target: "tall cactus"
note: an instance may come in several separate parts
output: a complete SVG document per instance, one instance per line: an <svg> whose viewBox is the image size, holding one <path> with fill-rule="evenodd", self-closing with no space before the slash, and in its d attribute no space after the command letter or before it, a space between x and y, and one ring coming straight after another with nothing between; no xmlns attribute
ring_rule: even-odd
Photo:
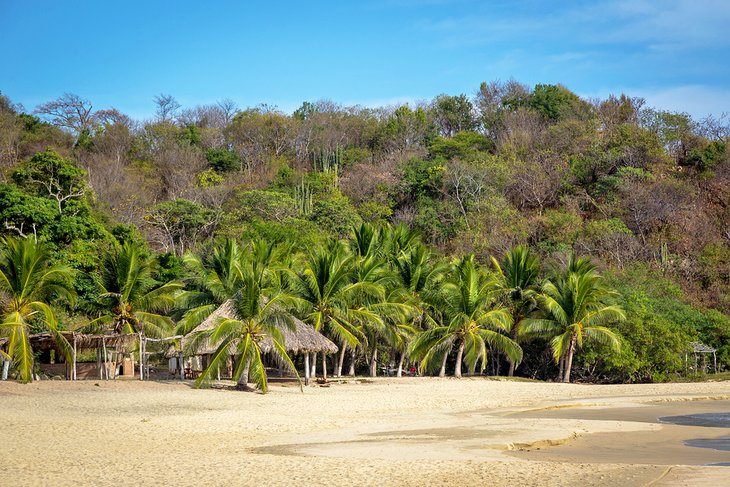
<svg viewBox="0 0 730 487"><path fill-rule="evenodd" d="M311 214L313 203L313 194L310 186L302 179L301 184L295 188L294 197L300 215L307 215Z"/></svg>

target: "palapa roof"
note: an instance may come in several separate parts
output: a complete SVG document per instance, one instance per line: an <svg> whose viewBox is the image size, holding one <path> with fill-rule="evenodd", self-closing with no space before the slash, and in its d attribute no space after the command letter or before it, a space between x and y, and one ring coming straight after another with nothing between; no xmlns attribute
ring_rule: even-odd
<svg viewBox="0 0 730 487"><path fill-rule="evenodd" d="M281 330L284 340L284 344L286 351L295 354L300 353L323 352L330 354L338 352L338 346L311 326L294 317L294 331L282 326ZM238 319L230 298L219 307L205 320L193 330L192 334L212 329L221 318ZM219 344L212 344L208 340L198 348L197 353L201 355L215 353ZM267 353L274 349L271 340L267 335L259 344L262 350Z"/></svg>
<svg viewBox="0 0 730 487"><path fill-rule="evenodd" d="M713 353L717 351L717 350L707 345L700 342L689 342L689 351L693 353Z"/></svg>
<svg viewBox="0 0 730 487"><path fill-rule="evenodd" d="M140 338L138 334L111 334L99 335L85 334L73 331L61 331L60 333L73 347L74 341L78 350L102 348L104 346L108 347L125 346L133 343ZM39 350L58 349L54 336L48 332L29 335L31 346L34 350ZM8 339L4 338L0 340L0 345L4 345Z"/></svg>

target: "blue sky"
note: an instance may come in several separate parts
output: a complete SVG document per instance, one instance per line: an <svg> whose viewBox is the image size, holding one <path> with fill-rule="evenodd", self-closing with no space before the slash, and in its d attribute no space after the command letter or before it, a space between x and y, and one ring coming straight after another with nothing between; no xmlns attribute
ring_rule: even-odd
<svg viewBox="0 0 730 487"><path fill-rule="evenodd" d="M441 93L473 95L482 81L515 79L527 84L560 82L582 96L597 97L619 92L645 97L651 106L690 113L696 117L730 111L730 0L603 1L589 2L427 0L321 1L263 2L189 1L73 1L0 0L0 91L31 110L38 104L70 91L91 100L96 109L114 107L139 119L152 115L154 95L171 93L186 107L231 97L241 108L267 102L289 112L305 101L326 98L345 104L377 105L429 99Z"/></svg>

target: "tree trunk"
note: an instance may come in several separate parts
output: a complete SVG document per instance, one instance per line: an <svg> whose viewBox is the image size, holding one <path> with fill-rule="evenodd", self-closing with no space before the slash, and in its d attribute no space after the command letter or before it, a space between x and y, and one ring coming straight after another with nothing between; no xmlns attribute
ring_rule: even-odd
<svg viewBox="0 0 730 487"><path fill-rule="evenodd" d="M312 352L310 357L311 367L310 375L311 379L316 379L316 353Z"/></svg>
<svg viewBox="0 0 730 487"><path fill-rule="evenodd" d="M305 378L304 382L305 386L309 384L310 374L310 373L309 353L304 352L304 372Z"/></svg>
<svg viewBox="0 0 730 487"><path fill-rule="evenodd" d="M457 352L455 368L454 377L458 378L462 378L462 362L463 354L465 347L465 343L463 340L460 344Z"/></svg>
<svg viewBox="0 0 730 487"><path fill-rule="evenodd" d="M405 352L401 352L399 361L397 373L397 377L402 377L403 366L405 357Z"/></svg>
<svg viewBox="0 0 730 487"><path fill-rule="evenodd" d="M561 382L563 381L564 375L565 353L562 353L560 358L559 361L559 368L558 381Z"/></svg>
<svg viewBox="0 0 730 487"><path fill-rule="evenodd" d="M342 370L344 362L344 359L347 347L347 344L343 343L341 347L339 358L337 365L336 373L334 374L337 378L342 376Z"/></svg>
<svg viewBox="0 0 730 487"><path fill-rule="evenodd" d="M370 376L372 377L376 377L377 375L377 357L378 353L377 348L374 348L371 358L370 365Z"/></svg>
<svg viewBox="0 0 730 487"><path fill-rule="evenodd" d="M445 377L446 373L446 364L448 356L448 351L444 353L444 355L441 366L438 376L442 378Z"/></svg>
<svg viewBox="0 0 730 487"><path fill-rule="evenodd" d="M351 359L349 367L349 375L353 377L355 376L356 355L356 348L353 347L351 350Z"/></svg>
<svg viewBox="0 0 730 487"><path fill-rule="evenodd" d="M563 382L567 383L571 382L570 381L573 357L576 345L577 337L573 336L571 340L570 346L568 352L565 363L565 367L564 376Z"/></svg>
<svg viewBox="0 0 730 487"><path fill-rule="evenodd" d="M327 372L326 353L322 351L322 372L323 380L326 381L327 379Z"/></svg>
<svg viewBox="0 0 730 487"><path fill-rule="evenodd" d="M237 388L243 390L248 390L248 381L250 365L250 362L247 361L244 366L242 373L237 382Z"/></svg>
<svg viewBox="0 0 730 487"><path fill-rule="evenodd" d="M10 361L8 360L4 360L3 362L2 375L2 379L3 381L7 380L9 371Z"/></svg>

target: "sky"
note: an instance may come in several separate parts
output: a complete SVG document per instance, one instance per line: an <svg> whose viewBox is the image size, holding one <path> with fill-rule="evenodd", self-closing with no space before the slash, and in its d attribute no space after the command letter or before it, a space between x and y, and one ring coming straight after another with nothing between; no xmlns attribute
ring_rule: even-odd
<svg viewBox="0 0 730 487"><path fill-rule="evenodd" d="M152 117L155 95L172 94L185 108L229 98L243 108L265 102L289 113L306 101L328 99L347 105L377 106L429 100L442 93L474 95L482 81L514 79L526 84L560 83L585 98L624 93L645 98L650 107L690 113L695 119L730 111L730 0L539 1L399 0L245 2L186 0L62 1L0 0L0 91L30 111L39 104L72 92L92 101L95 109L114 107L138 119Z"/></svg>

